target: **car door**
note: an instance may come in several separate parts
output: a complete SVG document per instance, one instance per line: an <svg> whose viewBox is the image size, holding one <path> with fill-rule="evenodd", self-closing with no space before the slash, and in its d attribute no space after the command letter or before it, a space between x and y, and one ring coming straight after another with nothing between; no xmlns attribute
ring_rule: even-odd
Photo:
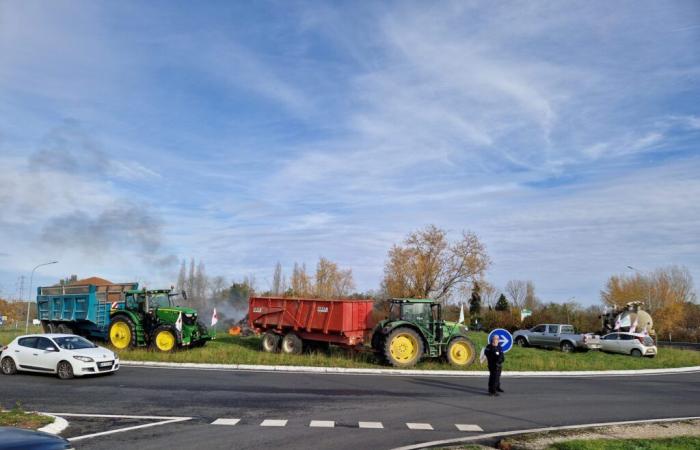
<svg viewBox="0 0 700 450"><path fill-rule="evenodd" d="M38 337L27 337L18 339L17 345L13 349L13 355L20 369L31 370L33 354L35 350L35 344Z"/></svg>
<svg viewBox="0 0 700 450"><path fill-rule="evenodd" d="M45 337L38 337L35 346L35 352L33 353L34 359L33 365L39 370L46 371L55 371L61 356L58 348L53 341Z"/></svg>
<svg viewBox="0 0 700 450"><path fill-rule="evenodd" d="M618 343L619 333L610 333L602 338L601 343L601 350L609 352L619 352L619 348Z"/></svg>
<svg viewBox="0 0 700 450"><path fill-rule="evenodd" d="M547 329L545 334L543 336L543 345L547 347L559 347L559 325L547 325Z"/></svg>
<svg viewBox="0 0 700 450"><path fill-rule="evenodd" d="M546 325L538 325L531 329L528 338L530 345L543 345L544 334L546 330Z"/></svg>
<svg viewBox="0 0 700 450"><path fill-rule="evenodd" d="M627 354L631 354L631 350L634 348L638 348L638 343L639 343L633 335L621 333L618 342L618 346L620 354L621 353Z"/></svg>

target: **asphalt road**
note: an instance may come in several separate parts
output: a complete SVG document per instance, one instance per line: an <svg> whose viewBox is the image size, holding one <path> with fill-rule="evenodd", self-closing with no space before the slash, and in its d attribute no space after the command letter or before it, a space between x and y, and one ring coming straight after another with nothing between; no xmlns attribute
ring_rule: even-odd
<svg viewBox="0 0 700 450"><path fill-rule="evenodd" d="M123 367L116 375L63 381L47 375L0 376L0 404L6 407L20 401L25 409L61 413L155 416L187 416L192 420L74 441L77 449L113 449L116 445L144 449L181 448L234 449L286 448L295 449L385 449L428 441L470 436L480 433L458 430L456 425L477 425L486 433L491 432L601 422L675 417L700 416L700 373L646 376L582 378L503 378L504 394L496 398L486 396L486 378L451 378L219 371ZM64 435L73 436L152 422L146 419L112 418L67 418L72 423ZM218 418L241 419L236 425L211 425ZM333 421L334 428L309 427L311 421ZM261 427L263 420L286 420L285 426ZM406 423L428 424L434 430L411 430ZM359 422L380 422L383 428L359 428Z"/></svg>

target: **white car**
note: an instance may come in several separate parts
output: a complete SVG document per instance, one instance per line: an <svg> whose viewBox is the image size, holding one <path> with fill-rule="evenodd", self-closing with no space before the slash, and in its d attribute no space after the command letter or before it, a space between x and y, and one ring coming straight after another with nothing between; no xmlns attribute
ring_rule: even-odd
<svg viewBox="0 0 700 450"><path fill-rule="evenodd" d="M620 332L615 332L605 335L601 340L601 350L607 352L620 353L638 357L645 356L654 357L657 353L657 348L652 338L646 335L638 333Z"/></svg>
<svg viewBox="0 0 700 450"><path fill-rule="evenodd" d="M68 334L44 334L40 335L27 335L18 337L0 350L0 371L6 375L11 375L19 371L25 371L57 374L60 379L68 379L78 376L109 373L113 373L119 369L119 360L117 355L110 350L98 346L79 336Z"/></svg>

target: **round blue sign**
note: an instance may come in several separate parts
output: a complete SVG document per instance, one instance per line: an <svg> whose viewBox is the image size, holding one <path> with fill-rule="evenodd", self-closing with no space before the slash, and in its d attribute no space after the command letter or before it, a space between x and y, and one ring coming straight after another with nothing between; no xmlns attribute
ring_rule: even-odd
<svg viewBox="0 0 700 450"><path fill-rule="evenodd" d="M488 343L490 343L494 335L496 335L499 337L499 341L504 353L509 351L513 345L513 339L511 334L507 330L500 328L498 328L491 331L488 336Z"/></svg>

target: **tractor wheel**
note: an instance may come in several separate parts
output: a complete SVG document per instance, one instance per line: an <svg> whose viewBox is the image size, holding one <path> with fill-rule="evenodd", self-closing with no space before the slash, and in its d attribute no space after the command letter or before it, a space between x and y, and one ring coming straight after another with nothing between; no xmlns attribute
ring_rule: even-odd
<svg viewBox="0 0 700 450"><path fill-rule="evenodd" d="M476 353L473 343L464 337L456 337L449 342L447 349L447 359L450 364L461 367L465 367L471 365L475 359Z"/></svg>
<svg viewBox="0 0 700 450"><path fill-rule="evenodd" d="M524 347L528 347L528 343L525 337L520 336L515 339L515 343L517 346Z"/></svg>
<svg viewBox="0 0 700 450"><path fill-rule="evenodd" d="M280 341L280 336L269 331L264 333L263 337L261 342L262 350L266 352L275 353L279 351Z"/></svg>
<svg viewBox="0 0 700 450"><path fill-rule="evenodd" d="M151 341L157 350L161 352L171 352L177 348L177 335L175 331L171 326L165 325L157 328L154 332Z"/></svg>
<svg viewBox="0 0 700 450"><path fill-rule="evenodd" d="M66 361L60 361L57 366L57 374L59 378L63 380L70 379L74 377L74 373L72 365Z"/></svg>
<svg viewBox="0 0 700 450"><path fill-rule="evenodd" d="M422 339L418 333L412 329L407 327L399 327L391 332L385 339L384 352L384 356L390 364L396 367L410 367L414 365L419 361L423 354L423 343Z"/></svg>
<svg viewBox="0 0 700 450"><path fill-rule="evenodd" d="M282 352L288 354L301 354L303 349L303 340L293 333L287 333L282 340L281 347Z"/></svg>
<svg viewBox="0 0 700 450"><path fill-rule="evenodd" d="M3 374L6 375L13 375L17 373L17 369L13 359L10 356L3 358L1 362L0 363L0 368Z"/></svg>
<svg viewBox="0 0 700 450"><path fill-rule="evenodd" d="M565 341L561 343L560 347L562 352L566 353L570 353L574 351L575 348L574 347L572 343L567 341Z"/></svg>
<svg viewBox="0 0 700 450"><path fill-rule="evenodd" d="M72 328L66 324L60 323L56 328L56 332L60 334L74 334Z"/></svg>
<svg viewBox="0 0 700 450"><path fill-rule="evenodd" d="M109 328L109 340L110 344L119 350L122 350L136 345L136 336L134 324L128 317L120 316L113 319Z"/></svg>

